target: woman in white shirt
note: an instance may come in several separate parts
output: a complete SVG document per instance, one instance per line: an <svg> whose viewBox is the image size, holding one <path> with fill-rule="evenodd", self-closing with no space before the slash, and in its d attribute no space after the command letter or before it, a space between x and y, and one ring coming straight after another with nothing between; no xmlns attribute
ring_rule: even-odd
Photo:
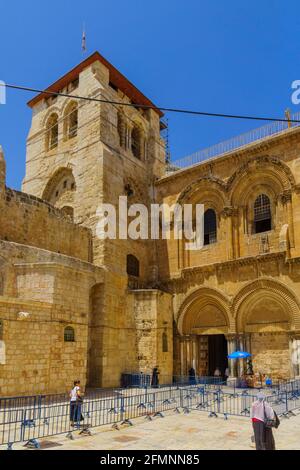
<svg viewBox="0 0 300 470"><path fill-rule="evenodd" d="M81 394L80 385L80 381L78 380L74 381L74 385L70 392L70 416L71 426L74 426L74 422L77 422L81 420L81 405L79 408L78 403L82 401ZM78 417L79 412L80 416Z"/></svg>

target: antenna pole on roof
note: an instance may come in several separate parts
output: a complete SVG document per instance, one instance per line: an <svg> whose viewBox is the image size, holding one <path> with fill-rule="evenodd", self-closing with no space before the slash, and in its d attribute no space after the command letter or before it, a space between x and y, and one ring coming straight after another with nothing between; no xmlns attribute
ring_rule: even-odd
<svg viewBox="0 0 300 470"><path fill-rule="evenodd" d="M286 109L285 112L285 118L288 122L288 128L292 127L291 126L291 114L290 109Z"/></svg>
<svg viewBox="0 0 300 470"><path fill-rule="evenodd" d="M83 24L82 41L82 53L85 54L87 50L86 43L86 32L85 23Z"/></svg>

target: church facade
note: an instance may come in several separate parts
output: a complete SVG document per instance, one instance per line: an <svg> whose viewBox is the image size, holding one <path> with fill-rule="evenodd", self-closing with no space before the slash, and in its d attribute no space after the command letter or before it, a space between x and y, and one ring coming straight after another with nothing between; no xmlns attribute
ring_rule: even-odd
<svg viewBox="0 0 300 470"><path fill-rule="evenodd" d="M53 95L42 93L31 100L32 121L27 143L26 173L21 192L6 188L4 154L0 153L0 390L2 396L66 391L75 378L90 387L119 387L122 372L149 372L158 365L161 382L170 382L174 376L186 375L192 366L198 375L212 375L216 366L224 371L228 366L231 376L241 375L243 363L227 362L227 354L239 348L251 352L254 372L285 379L300 374L300 128L291 127L215 158L181 169L166 164L162 114L135 86L99 54L95 53L49 87ZM119 196L126 196L129 204L204 204L204 248L194 251L186 250L185 240L167 239L101 239L97 234L100 205L111 203L118 209ZM76 99L76 95L98 99L94 101ZM128 106L137 103L150 108Z"/></svg>

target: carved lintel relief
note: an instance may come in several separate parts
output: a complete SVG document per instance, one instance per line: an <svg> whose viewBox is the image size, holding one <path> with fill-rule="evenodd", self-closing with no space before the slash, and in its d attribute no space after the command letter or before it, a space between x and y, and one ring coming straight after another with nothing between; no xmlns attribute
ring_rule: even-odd
<svg viewBox="0 0 300 470"><path fill-rule="evenodd" d="M279 196L280 200L282 204L287 204L288 202L292 202L292 191L290 190L284 190Z"/></svg>
<svg viewBox="0 0 300 470"><path fill-rule="evenodd" d="M233 207L229 206L225 207L224 207L221 214L224 218L233 217L231 216L235 215L235 209Z"/></svg>

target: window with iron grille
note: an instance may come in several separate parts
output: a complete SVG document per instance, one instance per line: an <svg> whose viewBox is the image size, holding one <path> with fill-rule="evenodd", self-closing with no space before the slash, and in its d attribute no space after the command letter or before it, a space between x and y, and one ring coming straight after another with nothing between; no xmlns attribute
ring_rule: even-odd
<svg viewBox="0 0 300 470"><path fill-rule="evenodd" d="M64 331L64 342L75 342L75 333L74 328L70 327L66 327Z"/></svg>
<svg viewBox="0 0 300 470"><path fill-rule="evenodd" d="M57 114L53 114L49 119L47 125L48 132L47 135L48 142L47 144L48 150L51 150L57 147L58 143L58 118Z"/></svg>
<svg viewBox="0 0 300 470"><path fill-rule="evenodd" d="M70 113L69 118L68 133L68 137L71 138L76 136L77 135L78 127L78 112L77 105L74 105L74 107L72 111Z"/></svg>
<svg viewBox="0 0 300 470"><path fill-rule="evenodd" d="M215 211L213 209L209 209L205 211L204 216L204 245L208 245L211 244L216 243L217 239L217 220Z"/></svg>
<svg viewBox="0 0 300 470"><path fill-rule="evenodd" d="M254 233L260 233L270 231L272 227L271 207L270 200L268 196L264 194L260 194L256 199L254 205Z"/></svg>

